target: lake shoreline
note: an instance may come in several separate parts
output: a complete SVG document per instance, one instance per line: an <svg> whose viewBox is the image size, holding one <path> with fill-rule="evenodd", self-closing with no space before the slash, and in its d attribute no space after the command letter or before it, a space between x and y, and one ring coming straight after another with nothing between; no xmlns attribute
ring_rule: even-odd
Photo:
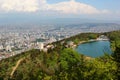
<svg viewBox="0 0 120 80"><path fill-rule="evenodd" d="M94 40L94 41L84 41L84 42L83 41L81 43L77 45L76 48L73 49L76 49L78 53L79 52L79 53L82 53L84 55L88 57L95 58L100 56L103 55L105 53L111 54L111 48L109 47L110 43L109 40ZM91 43L92 42L92 45L89 45L89 43ZM102 43L100 41L104 41ZM79 46L82 46L82 47L79 47ZM95 41L96 43L94 43ZM87 49L89 49L88 51ZM82 45L82 44L84 44ZM88 47L89 47L89 48ZM78 49L78 50L77 49ZM90 54L91 53L91 54Z"/></svg>
<svg viewBox="0 0 120 80"><path fill-rule="evenodd" d="M80 43L76 45L78 45L86 43L88 43L100 41L110 41L108 40L95 40L97 39L93 40L84 41L78 42Z"/></svg>

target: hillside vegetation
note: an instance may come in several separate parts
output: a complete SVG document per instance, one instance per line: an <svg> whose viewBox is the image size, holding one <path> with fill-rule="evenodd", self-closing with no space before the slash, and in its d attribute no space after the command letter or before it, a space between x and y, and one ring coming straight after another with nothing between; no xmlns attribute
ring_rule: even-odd
<svg viewBox="0 0 120 80"><path fill-rule="evenodd" d="M0 61L0 80L118 80L118 79L120 76L120 44L120 31L113 31L115 32L103 33L84 33L71 37L67 39L62 40L54 43L51 43L56 47L53 49L49 49L48 52L44 52L39 50L35 50L35 49L25 52L13 57L6 59ZM111 41L111 48L113 49L114 53L111 55L109 55L105 54L104 56L96 58L87 59L86 56L83 55L78 53L72 49L71 48L67 48L63 45L65 45L67 41L72 41L76 43L77 44L79 44L80 41L86 41L90 39L94 39L100 35L103 34L109 37ZM63 40L65 42L62 44Z"/></svg>

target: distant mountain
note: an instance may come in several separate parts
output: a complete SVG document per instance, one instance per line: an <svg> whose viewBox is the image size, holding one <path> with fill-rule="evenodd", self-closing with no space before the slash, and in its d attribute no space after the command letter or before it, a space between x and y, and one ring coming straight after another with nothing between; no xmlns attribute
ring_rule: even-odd
<svg viewBox="0 0 120 80"><path fill-rule="evenodd" d="M12 17L8 18L10 17L2 17L4 18L0 18L0 24L74 24L89 23L117 23L120 21L108 20L102 20L92 19L78 18L46 18L34 17L30 18L32 17L17 17L19 18Z"/></svg>
<svg viewBox="0 0 120 80"><path fill-rule="evenodd" d="M115 26L120 26L120 24L116 23L83 23L79 24L70 24L65 26L68 27L81 27L79 26L83 27L81 26L86 27L90 27L88 28L93 27L104 26L108 27Z"/></svg>

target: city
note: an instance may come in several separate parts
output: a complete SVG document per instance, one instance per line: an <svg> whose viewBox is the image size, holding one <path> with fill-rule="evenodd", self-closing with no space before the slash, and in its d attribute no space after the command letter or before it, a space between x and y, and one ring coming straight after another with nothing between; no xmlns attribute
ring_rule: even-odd
<svg viewBox="0 0 120 80"><path fill-rule="evenodd" d="M0 80L119 80L120 76L120 0L0 0Z"/></svg>
<svg viewBox="0 0 120 80"><path fill-rule="evenodd" d="M0 32L0 60L4 58L7 58L21 53L28 50L33 49L39 49L39 47L41 44L41 42L44 46L50 43L58 41L63 39L66 38L73 36L80 33L95 32L99 33L112 31L119 30L120 30L120 26L119 24L107 23L92 23L85 23L87 24L65 25L34 25L12 25L0 26L1 27ZM45 50L48 50L46 49L50 47L46 47Z"/></svg>

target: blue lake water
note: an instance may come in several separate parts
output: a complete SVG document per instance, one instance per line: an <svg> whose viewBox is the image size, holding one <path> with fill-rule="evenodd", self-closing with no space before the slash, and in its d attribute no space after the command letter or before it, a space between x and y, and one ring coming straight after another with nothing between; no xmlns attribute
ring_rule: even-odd
<svg viewBox="0 0 120 80"><path fill-rule="evenodd" d="M92 42L81 44L75 49L78 51L78 52L87 56L94 57L99 57L104 55L104 53L111 54L112 52L110 46L110 42L108 41L95 41L97 42Z"/></svg>

